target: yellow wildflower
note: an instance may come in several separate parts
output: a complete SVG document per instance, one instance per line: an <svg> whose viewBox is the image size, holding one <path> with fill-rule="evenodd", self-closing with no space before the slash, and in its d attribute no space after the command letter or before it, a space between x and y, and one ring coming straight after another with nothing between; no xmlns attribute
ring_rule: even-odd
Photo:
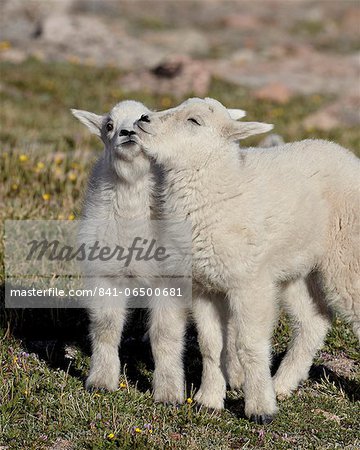
<svg viewBox="0 0 360 450"><path fill-rule="evenodd" d="M187 398L187 400L186 400L188 404L192 404L193 403L193 399L191 398Z"/></svg>
<svg viewBox="0 0 360 450"><path fill-rule="evenodd" d="M56 154L55 155L54 160L57 165L59 165L63 162L64 158L64 155L60 153Z"/></svg>
<svg viewBox="0 0 360 450"><path fill-rule="evenodd" d="M26 162L28 160L28 156L24 154L21 154L19 157L19 161L22 162Z"/></svg>
<svg viewBox="0 0 360 450"><path fill-rule="evenodd" d="M36 166L37 169L42 170L45 166L46 165L42 162L38 162Z"/></svg>
<svg viewBox="0 0 360 450"><path fill-rule="evenodd" d="M135 433L141 433L142 431L140 428L136 427L135 429Z"/></svg>
<svg viewBox="0 0 360 450"><path fill-rule="evenodd" d="M70 181L75 181L77 178L77 176L75 172L74 171L71 171L70 173L69 171L68 178Z"/></svg>
<svg viewBox="0 0 360 450"><path fill-rule="evenodd" d="M68 216L68 220L74 220L75 219L75 215L72 213Z"/></svg>
<svg viewBox="0 0 360 450"><path fill-rule="evenodd" d="M279 117L283 115L284 111L284 109L282 108L275 108L271 111L271 115L274 117Z"/></svg>
<svg viewBox="0 0 360 450"><path fill-rule="evenodd" d="M11 43L8 41L0 41L0 51L4 51L10 49L11 47Z"/></svg>
<svg viewBox="0 0 360 450"><path fill-rule="evenodd" d="M43 86L48 90L52 91L54 89L55 85L55 83L51 80L46 80L43 82Z"/></svg>
<svg viewBox="0 0 360 450"><path fill-rule="evenodd" d="M15 364L16 362L17 364L18 358L16 355L13 359L13 363Z"/></svg>
<svg viewBox="0 0 360 450"><path fill-rule="evenodd" d="M311 95L313 96L311 97L313 101L318 103L319 102L320 102L322 98L321 97L320 95L316 94L315 95Z"/></svg>
<svg viewBox="0 0 360 450"><path fill-rule="evenodd" d="M119 388L126 388L127 386L127 384L123 382L121 382L119 386L121 387Z"/></svg>
<svg viewBox="0 0 360 450"><path fill-rule="evenodd" d="M116 438L115 437L114 433L109 433L107 437L108 437L108 439L112 440L112 439Z"/></svg>
<svg viewBox="0 0 360 450"><path fill-rule="evenodd" d="M117 99L121 98L122 94L123 96L123 91L122 93L121 89L114 89L110 91L110 93L111 97Z"/></svg>
<svg viewBox="0 0 360 450"><path fill-rule="evenodd" d="M14 182L11 186L11 189L15 191L18 190L18 185L15 183Z"/></svg>
<svg viewBox="0 0 360 450"><path fill-rule="evenodd" d="M43 200L45 201L49 201L51 197L51 195L47 193L44 193L42 196Z"/></svg>

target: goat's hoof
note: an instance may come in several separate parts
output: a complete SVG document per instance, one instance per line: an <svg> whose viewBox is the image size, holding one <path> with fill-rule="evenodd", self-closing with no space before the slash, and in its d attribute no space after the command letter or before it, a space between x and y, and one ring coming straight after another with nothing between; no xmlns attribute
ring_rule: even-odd
<svg viewBox="0 0 360 450"><path fill-rule="evenodd" d="M276 396L277 400L282 401L286 400L288 397L289 399L290 393L280 393L276 394Z"/></svg>
<svg viewBox="0 0 360 450"><path fill-rule="evenodd" d="M239 384L241 383L232 383L234 384L229 384L229 387L231 391L234 391L239 392L243 390L243 383Z"/></svg>
<svg viewBox="0 0 360 450"><path fill-rule="evenodd" d="M263 414L254 414L250 416L250 421L256 423L256 424L265 425L270 423L274 420L274 416L273 415Z"/></svg>
<svg viewBox="0 0 360 450"><path fill-rule="evenodd" d="M224 409L224 399L221 397L216 396L216 397L209 395L205 395L201 393L200 389L195 396L194 399L196 401L197 405L199 405L205 410L210 412Z"/></svg>
<svg viewBox="0 0 360 450"><path fill-rule="evenodd" d="M195 403L195 404L194 408L197 413L204 412L208 413L206 414L216 415L220 413L220 409L216 408L205 406L200 403Z"/></svg>

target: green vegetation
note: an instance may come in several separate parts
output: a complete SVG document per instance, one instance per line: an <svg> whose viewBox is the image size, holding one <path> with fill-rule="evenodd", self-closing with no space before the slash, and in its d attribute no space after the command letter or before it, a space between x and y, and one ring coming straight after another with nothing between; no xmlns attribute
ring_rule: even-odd
<svg viewBox="0 0 360 450"><path fill-rule="evenodd" d="M198 386L201 363L193 330L189 331L187 354L185 360L189 400L185 405L169 407L155 404L150 395L152 367L149 345L141 340L144 331L142 313L138 313L127 330L122 348L122 359L125 365L118 393L87 393L82 385L90 364L85 313L77 310L57 311L34 310L28 311L0 309L0 445L13 449L48 449L58 439L71 442L75 449L126 448L234 449L247 448L284 449L333 448L359 448L359 359L358 344L350 328L337 318L324 347L322 357L345 362L340 370L326 368L320 358L316 360L310 379L290 398L281 402L278 418L269 426L257 426L244 419L241 394L229 392L225 411L220 413L198 410L192 399L193 390ZM162 109L177 103L173 98L140 93L124 96L119 81L120 72L113 68L102 69L66 63L45 64L36 60L30 60L19 65L1 63L0 102L1 178L0 193L3 205L0 211L1 222L7 219L72 219L79 215L83 193L91 165L101 149L101 143L89 134L70 114L69 108L73 107L100 112L108 110L113 104L125 98L136 98L153 108ZM301 125L302 119L330 100L322 96L298 97L281 107L270 102L256 102L247 90L214 79L209 94L231 107L240 107L248 111L248 118L275 123L276 131L288 140L310 137L319 137L334 140L360 154L360 132L356 129L306 132ZM290 337L288 322L283 318L274 336L274 362L278 361ZM3 266L3 247L1 242L0 257ZM5 280L2 269L0 281Z"/></svg>

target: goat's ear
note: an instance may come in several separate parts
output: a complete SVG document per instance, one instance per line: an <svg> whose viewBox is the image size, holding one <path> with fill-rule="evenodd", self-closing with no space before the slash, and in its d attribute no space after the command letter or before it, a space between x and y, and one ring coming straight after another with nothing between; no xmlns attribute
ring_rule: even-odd
<svg viewBox="0 0 360 450"><path fill-rule="evenodd" d="M244 110L238 109L233 109L227 108L227 110L232 120L238 120L246 116L246 112Z"/></svg>
<svg viewBox="0 0 360 450"><path fill-rule="evenodd" d="M97 115L97 114L82 110L71 109L72 114L91 131L91 133L98 135L96 136L101 136L101 129L103 121L103 116L101 115Z"/></svg>
<svg viewBox="0 0 360 450"><path fill-rule="evenodd" d="M261 134L272 130L274 126L271 124L256 122L237 122L233 121L226 130L226 133L229 140L234 141L241 140L253 135Z"/></svg>

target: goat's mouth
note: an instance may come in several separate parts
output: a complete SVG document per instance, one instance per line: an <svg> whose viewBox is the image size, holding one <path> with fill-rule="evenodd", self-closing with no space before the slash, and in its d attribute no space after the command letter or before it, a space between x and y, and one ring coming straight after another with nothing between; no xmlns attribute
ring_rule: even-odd
<svg viewBox="0 0 360 450"><path fill-rule="evenodd" d="M120 144L120 148L122 146L134 145L134 144L138 145L138 144L137 140L132 139L128 139L130 140L125 141Z"/></svg>
<svg viewBox="0 0 360 450"><path fill-rule="evenodd" d="M124 137L123 138L118 144L117 147L120 151L121 149L121 147L126 147L136 145L140 145L140 141L138 135L134 134L132 134L132 135Z"/></svg>

